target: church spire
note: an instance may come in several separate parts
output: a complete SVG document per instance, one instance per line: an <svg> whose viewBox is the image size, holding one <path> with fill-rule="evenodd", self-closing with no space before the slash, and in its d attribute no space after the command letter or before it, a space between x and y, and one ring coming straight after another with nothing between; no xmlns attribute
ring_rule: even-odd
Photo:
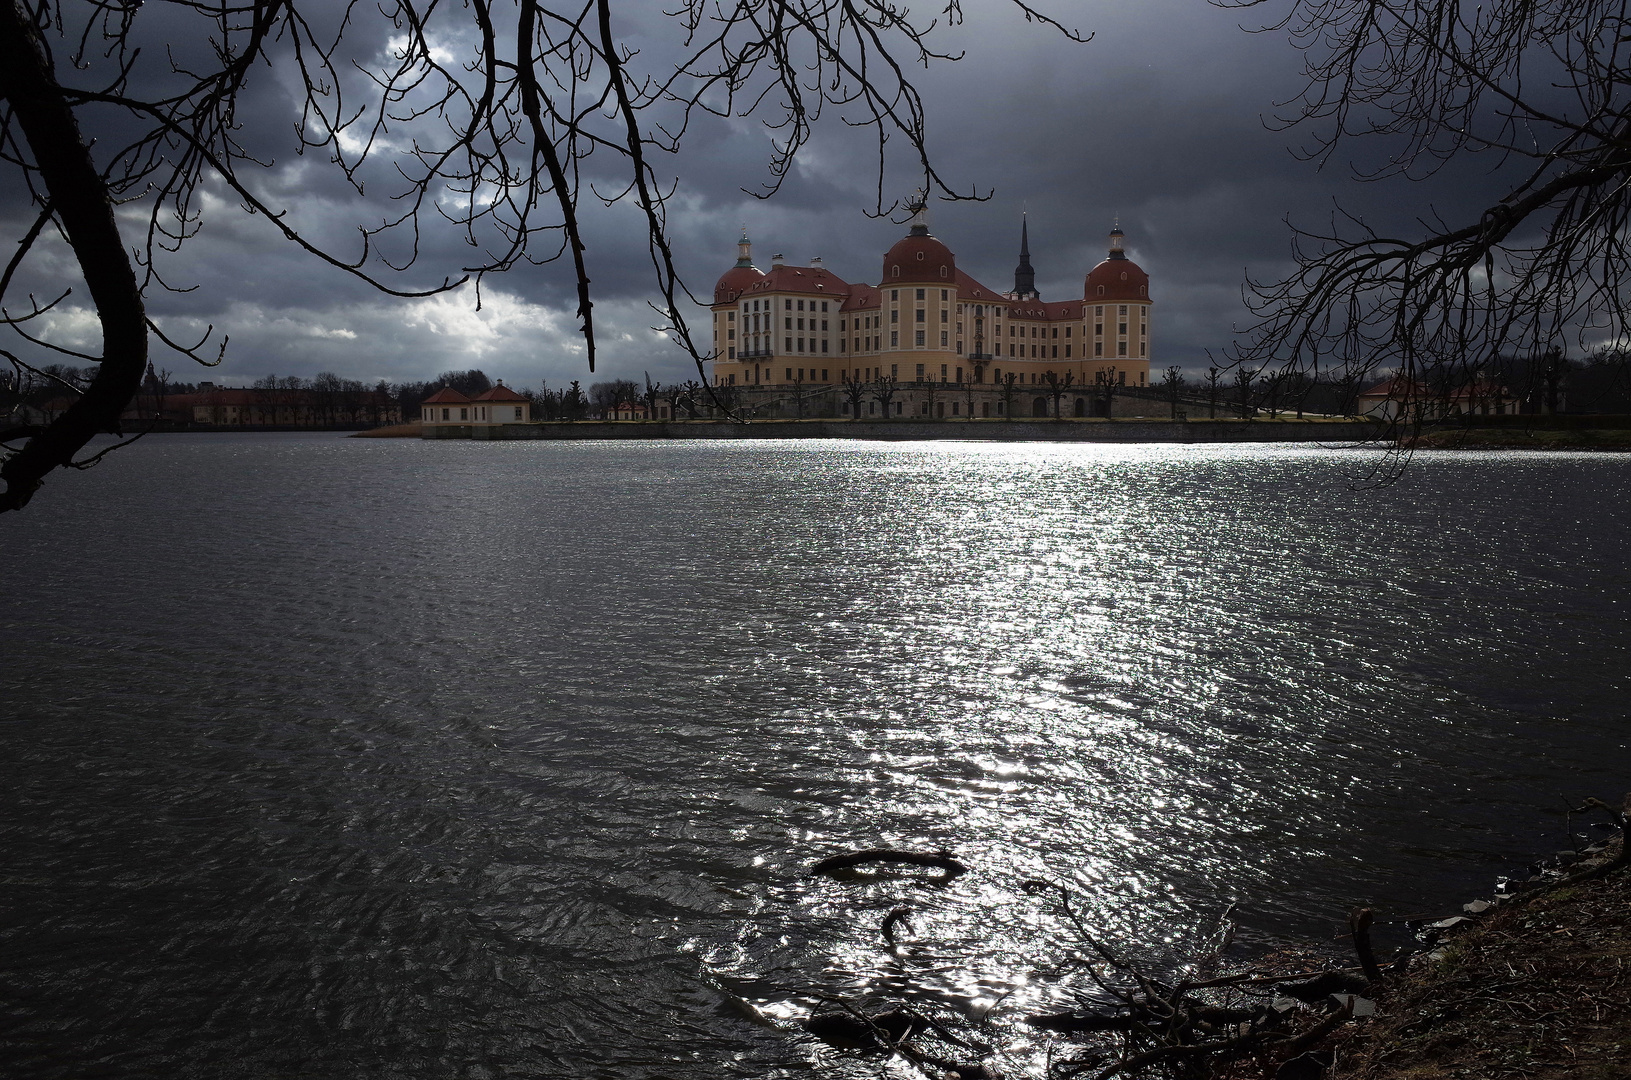
<svg viewBox="0 0 1631 1080"><path fill-rule="evenodd" d="M1039 295L1035 287L1035 272L1031 265L1028 244L1028 228L1027 215L1022 214L1022 234L1020 260L1015 272L1014 290L1012 294L1015 299L1038 299Z"/></svg>

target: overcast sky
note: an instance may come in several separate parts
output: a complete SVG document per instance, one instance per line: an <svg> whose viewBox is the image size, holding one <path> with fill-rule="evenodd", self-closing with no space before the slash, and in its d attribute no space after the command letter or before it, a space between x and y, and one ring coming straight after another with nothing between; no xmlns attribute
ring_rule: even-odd
<svg viewBox="0 0 1631 1080"><path fill-rule="evenodd" d="M1453 215L1490 197L1492 181L1474 168L1425 184L1362 185L1351 180L1347 153L1321 170L1289 152L1312 132L1272 130L1264 122L1298 90L1300 57L1281 33L1249 34L1240 25L1273 12L1220 10L1199 0L1057 4L1052 10L1095 37L1083 45L1024 19L999 0L974 0L963 24L939 35L941 47L966 57L916 73L926 101L930 150L951 184L991 195L989 201L933 204L930 227L955 251L960 266L995 289L1011 287L1022 209L1029 213L1031 254L1044 300L1079 298L1085 272L1104 255L1107 231L1118 216L1132 257L1150 273L1155 304L1151 365L1200 369L1246 319L1240 291L1246 273L1272 278L1288 269L1291 239L1285 218L1316 226L1328 219L1335 202L1402 229L1431 206ZM590 376L574 331L572 280L566 265L528 266L488 280L479 313L470 289L418 301L385 297L298 252L268 224L216 192L205 201L205 231L166 265L170 281L200 286L190 294L150 294L151 311L178 337L214 324L232 335L227 362L211 375L177 356L154 355L180 379L245 383L270 373L310 376L324 370L365 381L422 379L451 368L479 367L516 385L641 376L667 381L695 376L688 357L651 331L653 279L640 216L632 205L591 212L589 257L600 324L600 361ZM746 224L761 268L776 251L801 264L816 255L846 280L877 282L883 253L905 229L867 216L875 198L876 151L861 134L827 120L774 199L760 202L741 192L765 182L770 133L752 118L697 124L680 156L660 158L657 167L679 181L669 217L681 267L694 294L705 298L734 259L737 233ZM264 72L245 114L277 163L263 183L316 234L344 250L359 213L318 162L288 153L293 100ZM404 283L434 283L466 256L446 237L432 240ZM49 326L63 341L96 350L93 314L68 303ZM28 286L44 291L70 277L66 252L46 247L31 268ZM672 24L660 17L626 28L648 57L662 54ZM889 173L887 198L907 196L917 180L905 169ZM12 236L27 211L10 188Z"/></svg>

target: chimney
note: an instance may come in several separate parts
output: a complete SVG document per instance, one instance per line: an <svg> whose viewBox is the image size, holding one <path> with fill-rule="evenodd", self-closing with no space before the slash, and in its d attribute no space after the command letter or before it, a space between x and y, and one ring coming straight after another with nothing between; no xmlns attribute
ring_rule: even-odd
<svg viewBox="0 0 1631 1080"><path fill-rule="evenodd" d="M778 253L772 256L772 267L779 267L783 265L784 257L782 254Z"/></svg>
<svg viewBox="0 0 1631 1080"><path fill-rule="evenodd" d="M823 267L822 259L819 256L811 258L809 265L813 268L819 269Z"/></svg>
<svg viewBox="0 0 1631 1080"><path fill-rule="evenodd" d="M216 388L215 383L208 381L201 381L198 385L200 391L205 392L213 392Z"/></svg>

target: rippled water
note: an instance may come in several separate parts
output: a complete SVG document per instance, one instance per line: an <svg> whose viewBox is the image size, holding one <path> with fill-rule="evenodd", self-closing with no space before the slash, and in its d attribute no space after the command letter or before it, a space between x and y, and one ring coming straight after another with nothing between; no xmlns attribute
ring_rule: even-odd
<svg viewBox="0 0 1631 1080"><path fill-rule="evenodd" d="M277 435L152 437L88 474L56 477L27 512L0 521L0 1074L31 1077L669 1077L877 1074L772 1026L809 1008L813 994L901 993L954 1010L996 1009L1022 1074L1036 1049L1014 1017L1080 989L1049 970L1071 940L1055 906L1019 887L1034 876L1072 884L1094 929L1157 964L1187 955L1231 900L1241 903L1242 952L1332 932L1353 901L1374 902L1386 917L1447 909L1506 868L1563 845L1562 799L1627 789L1629 457L1433 454L1386 491L1352 491L1355 453L1307 448L794 443L468 444ZM941 889L908 875L844 884L805 876L815 858L875 844L954 850L974 871ZM877 933L882 914L903 903L917 909L905 950L891 956Z"/></svg>

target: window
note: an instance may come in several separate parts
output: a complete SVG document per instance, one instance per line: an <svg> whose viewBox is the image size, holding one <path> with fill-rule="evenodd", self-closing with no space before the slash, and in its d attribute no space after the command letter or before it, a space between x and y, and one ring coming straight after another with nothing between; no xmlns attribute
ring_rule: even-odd
<svg viewBox="0 0 1631 1080"><path fill-rule="evenodd" d="M921 300L925 299L925 290L921 288L915 290L915 297L917 300Z"/></svg>
<svg viewBox="0 0 1631 1080"><path fill-rule="evenodd" d="M959 366L956 370L956 382L960 384L963 382L963 369Z"/></svg>
<svg viewBox="0 0 1631 1080"><path fill-rule="evenodd" d="M925 345L925 331L921 330L917 330L915 333L915 346L922 347Z"/></svg>
<svg viewBox="0 0 1631 1080"><path fill-rule="evenodd" d="M898 323L899 310L893 308L890 313L890 320L891 324Z"/></svg>
<svg viewBox="0 0 1631 1080"><path fill-rule="evenodd" d="M918 323L925 323L925 310L920 308L915 310L915 321Z"/></svg>
<svg viewBox="0 0 1631 1080"><path fill-rule="evenodd" d="M729 359L735 359L735 355L736 351L734 347L731 347L727 350Z"/></svg>
<svg viewBox="0 0 1631 1080"><path fill-rule="evenodd" d="M1071 348L1072 348L1070 344L1066 344L1065 349L1065 354L1064 354L1067 359L1071 357Z"/></svg>
<svg viewBox="0 0 1631 1080"><path fill-rule="evenodd" d="M1101 285L1097 287L1097 291L1096 295L1103 296L1105 293L1105 287Z"/></svg>
<svg viewBox="0 0 1631 1080"><path fill-rule="evenodd" d="M460 420L469 420L468 412L469 412L468 408L460 408Z"/></svg>
<svg viewBox="0 0 1631 1080"><path fill-rule="evenodd" d="M948 301L948 290L942 289L940 293L940 298L942 302Z"/></svg>
<svg viewBox="0 0 1631 1080"><path fill-rule="evenodd" d="M1059 328L1055 326L1052 330L1051 337L1055 338L1059 338Z"/></svg>
<svg viewBox="0 0 1631 1080"><path fill-rule="evenodd" d="M804 301L801 299L797 301L797 310L802 311L804 310Z"/></svg>
<svg viewBox="0 0 1631 1080"><path fill-rule="evenodd" d="M1127 356L1127 344L1124 340L1118 343L1118 356Z"/></svg>
<svg viewBox="0 0 1631 1080"><path fill-rule="evenodd" d="M824 313L828 311L828 302L823 301L821 304L821 311Z"/></svg>
<svg viewBox="0 0 1631 1080"><path fill-rule="evenodd" d="M788 299L784 301L784 306L785 310L792 311L792 301Z"/></svg>
<svg viewBox="0 0 1631 1080"><path fill-rule="evenodd" d="M1127 305L1119 305L1118 314L1121 316L1126 316L1128 312Z"/></svg>
<svg viewBox="0 0 1631 1080"><path fill-rule="evenodd" d="M924 380L925 365L919 363L916 367L916 379L920 382Z"/></svg>
<svg viewBox="0 0 1631 1080"><path fill-rule="evenodd" d="M792 329L792 318L784 318L784 329L788 330Z"/></svg>
<svg viewBox="0 0 1631 1080"><path fill-rule="evenodd" d="M1072 327L1067 325L1065 328L1065 336L1067 339L1071 337Z"/></svg>
<svg viewBox="0 0 1631 1080"><path fill-rule="evenodd" d="M1123 335L1127 334L1127 323L1123 322L1118 323L1118 334Z"/></svg>
<svg viewBox="0 0 1631 1080"><path fill-rule="evenodd" d="M1103 356L1103 346L1102 342L1095 342L1094 347L1094 356Z"/></svg>
<svg viewBox="0 0 1631 1080"><path fill-rule="evenodd" d="M728 340L735 340L735 332L734 328L727 331L727 336Z"/></svg>
<svg viewBox="0 0 1631 1080"><path fill-rule="evenodd" d="M823 382L828 381L828 369L822 369L821 374L821 378Z"/></svg>
<svg viewBox="0 0 1631 1080"><path fill-rule="evenodd" d="M442 420L447 422L450 418L450 408L442 408Z"/></svg>
<svg viewBox="0 0 1631 1080"><path fill-rule="evenodd" d="M959 354L963 354L964 350L964 344L963 340L959 339L956 345L956 350Z"/></svg>
<svg viewBox="0 0 1631 1080"><path fill-rule="evenodd" d="M940 347L945 349L948 345L948 331L940 331Z"/></svg>
<svg viewBox="0 0 1631 1080"><path fill-rule="evenodd" d="M941 365L940 380L943 383L947 381L948 373L947 365L943 364Z"/></svg>
<svg viewBox="0 0 1631 1080"><path fill-rule="evenodd" d="M820 329L824 332L828 330L828 321L822 319Z"/></svg>
<svg viewBox="0 0 1631 1080"><path fill-rule="evenodd" d="M1102 335L1103 331L1103 323L1094 323L1094 335Z"/></svg>
<svg viewBox="0 0 1631 1080"><path fill-rule="evenodd" d="M784 340L784 352L793 352L793 338L787 336ZM788 369L789 373L789 379L791 376L791 369Z"/></svg>
<svg viewBox="0 0 1631 1080"><path fill-rule="evenodd" d="M898 378L898 365L891 364L891 378Z"/></svg>
<svg viewBox="0 0 1631 1080"><path fill-rule="evenodd" d="M727 322L735 322L735 311L727 312Z"/></svg>
<svg viewBox="0 0 1631 1080"><path fill-rule="evenodd" d="M892 301L898 300L898 289L892 289L891 292L891 297L890 297Z"/></svg>
<svg viewBox="0 0 1631 1080"><path fill-rule="evenodd" d="M940 317L940 322L945 325L948 321L948 311L943 308L939 311Z"/></svg>
<svg viewBox="0 0 1631 1080"><path fill-rule="evenodd" d="M894 348L898 347L898 331L891 331L890 338L890 347Z"/></svg>

